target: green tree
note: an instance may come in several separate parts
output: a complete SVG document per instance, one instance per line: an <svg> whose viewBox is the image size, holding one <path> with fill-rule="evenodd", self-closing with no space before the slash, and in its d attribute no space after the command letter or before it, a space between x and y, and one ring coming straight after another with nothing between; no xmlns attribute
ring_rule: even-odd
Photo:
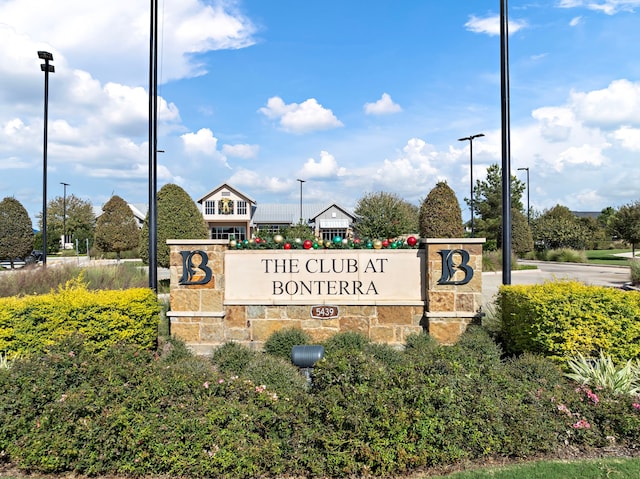
<svg viewBox="0 0 640 479"><path fill-rule="evenodd" d="M546 210L532 222L533 237L536 244L543 249L556 249L561 248L584 249L589 244L590 238L590 232L566 206L556 205L552 209Z"/></svg>
<svg viewBox="0 0 640 479"><path fill-rule="evenodd" d="M609 235L612 236L615 234L611 226L613 219L615 216L616 212L615 208L609 206L603 209L602 209L600 214L597 218L598 223L602 226Z"/></svg>
<svg viewBox="0 0 640 479"><path fill-rule="evenodd" d="M11 269L15 267L13 261L16 258L24 258L32 251L34 242L34 236L32 224L27 211L19 201L11 197L5 197L0 203L0 258L10 260Z"/></svg>
<svg viewBox="0 0 640 479"><path fill-rule="evenodd" d="M66 231L67 237L70 242L77 240L80 253L86 253L86 239L93 243L94 232L96 224L96 220L91 202L84 200L72 194L66 197L66 205L64 197L59 196L50 200L47 206L47 241L50 245L50 249L56 250L66 226ZM42 213L40 212L37 217L39 228L42 229Z"/></svg>
<svg viewBox="0 0 640 479"><path fill-rule="evenodd" d="M435 187L431 190L421 205L419 212L419 228L420 236L424 238L461 238L464 234L461 209L455 193L448 185L445 180L437 183Z"/></svg>
<svg viewBox="0 0 640 479"><path fill-rule="evenodd" d="M532 233L526 216L521 212L514 208L512 208L511 227L512 225L512 249L514 253L520 256L528 252L533 251L534 247Z"/></svg>
<svg viewBox="0 0 640 479"><path fill-rule="evenodd" d="M362 238L395 238L403 234L414 233L418 230L418 208L394 194L385 192L369 193L358 200L354 211L358 218L355 228L357 235Z"/></svg>
<svg viewBox="0 0 640 479"><path fill-rule="evenodd" d="M474 223L475 236L480 237L484 237L495 242L498 246L501 242L500 234L502 223L502 178L501 168L496 164L491 164L487 170L486 180L477 180L473 189L474 193L473 207L475 220ZM524 182L518 180L515 176L511 175L511 208L523 212L523 207L521 198L526 186ZM465 201L470 207L470 200L465 197Z"/></svg>
<svg viewBox="0 0 640 479"><path fill-rule="evenodd" d="M633 257L635 258L635 245L640 242L640 201L638 201L622 206L616 213L612 222L612 227L618 237L619 237L631 244Z"/></svg>
<svg viewBox="0 0 640 479"><path fill-rule="evenodd" d="M121 252L131 250L138 246L139 242L140 234L135 217L133 213L125 201L120 197L115 194L103 207L103 212L98 218L95 233L95 242L97 247L106 252L115 252L119 260Z"/></svg>
<svg viewBox="0 0 640 479"><path fill-rule="evenodd" d="M201 212L186 191L176 184L167 184L160 189L157 195L157 262L160 267L169 267L169 248L166 243L166 239L208 239L209 233ZM149 264L149 252L148 248L149 238L149 217L148 212L141 232L140 249L140 256L145 264Z"/></svg>
<svg viewBox="0 0 640 479"><path fill-rule="evenodd" d="M578 222L588 231L589 237L589 241L585 247L589 249L600 249L607 246L609 243L609 236L606 228L599 219L590 216L578 218Z"/></svg>

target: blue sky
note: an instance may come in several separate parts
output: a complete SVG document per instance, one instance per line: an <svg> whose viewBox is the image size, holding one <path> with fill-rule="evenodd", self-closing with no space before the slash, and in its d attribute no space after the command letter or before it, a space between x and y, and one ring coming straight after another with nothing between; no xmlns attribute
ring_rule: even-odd
<svg viewBox="0 0 640 479"><path fill-rule="evenodd" d="M416 204L440 181L445 179L458 196L466 220L470 185L469 144L456 139L484 132L473 144L473 179L483 179L488 165L501 162L499 0L349 0L313 2L294 0L160 0L159 127L158 183L178 183L196 200L225 181L262 203L298 203L302 178L304 202L335 202L350 208L365 194L385 190ZM62 181L68 183L67 195L73 194L101 207L114 193L133 203L147 203L147 148L149 1L112 0L98 4L84 0L0 0L0 197L17 197L35 219L42 206L43 75L36 51L52 51L56 72L49 77L48 199L63 195ZM640 56L639 0L510 1L511 172L526 182L525 166L530 169L531 207L539 211L561 204L573 210L598 211L640 200Z"/></svg>

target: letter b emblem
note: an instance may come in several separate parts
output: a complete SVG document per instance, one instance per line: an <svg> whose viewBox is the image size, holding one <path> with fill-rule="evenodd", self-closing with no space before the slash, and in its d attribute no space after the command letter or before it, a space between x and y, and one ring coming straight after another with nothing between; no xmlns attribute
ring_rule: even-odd
<svg viewBox="0 0 640 479"><path fill-rule="evenodd" d="M474 271L472 267L468 265L470 257L468 251L460 249L453 250L444 250L438 251L442 258L442 275L437 284L446 285L463 285L468 283L473 277ZM465 274L464 279L456 281L453 279L457 271L463 271ZM454 263L454 256L460 256L460 263Z"/></svg>
<svg viewBox="0 0 640 479"><path fill-rule="evenodd" d="M199 250L194 251L181 251L183 272L182 276L179 282L180 285L197 285L206 284L212 279L212 270L207 265L208 261L208 257L205 251ZM196 268L204 273L204 277L197 279L199 280L193 281L197 274ZM194 263L194 256L200 256L200 261L197 266Z"/></svg>

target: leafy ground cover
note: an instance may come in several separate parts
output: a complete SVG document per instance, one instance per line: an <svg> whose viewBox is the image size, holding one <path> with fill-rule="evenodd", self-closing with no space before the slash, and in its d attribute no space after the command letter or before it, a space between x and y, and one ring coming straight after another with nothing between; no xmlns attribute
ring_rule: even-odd
<svg viewBox="0 0 640 479"><path fill-rule="evenodd" d="M412 336L402 351L369 342L353 332L336 335L324 344L326 354L313 371L311 384L284 358L228 344L210 358L193 357L182 344L170 339L158 351L140 352L124 345L99 355L87 352L80 337L61 345L46 356L19 359L0 373L3 400L0 404L0 462L34 474L76 474L98 476L233 477L381 477L440 473L463 464L491 464L542 457L578 457L610 451L631 455L640 444L640 405L635 397L579 386L566 378L554 363L531 354L505 359L501 350L481 328L471 328L455 346L440 347L425 334ZM274 350L284 348L285 338L277 339Z"/></svg>

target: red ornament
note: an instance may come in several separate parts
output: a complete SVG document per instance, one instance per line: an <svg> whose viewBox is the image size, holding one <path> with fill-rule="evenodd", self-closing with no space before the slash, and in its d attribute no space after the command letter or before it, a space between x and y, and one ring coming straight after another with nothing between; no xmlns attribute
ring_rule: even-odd
<svg viewBox="0 0 640 479"><path fill-rule="evenodd" d="M284 244L284 249L286 250L290 250L291 248L291 244L287 242L287 243Z"/></svg>
<svg viewBox="0 0 640 479"><path fill-rule="evenodd" d="M406 241L408 245L412 247L416 245L417 243L417 239L413 236L409 236Z"/></svg>
<svg viewBox="0 0 640 479"><path fill-rule="evenodd" d="M258 244L262 241L261 240L260 238L255 238L255 243Z"/></svg>
<svg viewBox="0 0 640 479"><path fill-rule="evenodd" d="M360 240L361 239L357 238L355 240L354 238L354 243L356 244L360 244Z"/></svg>
<svg viewBox="0 0 640 479"><path fill-rule="evenodd" d="M308 240L305 240L303 244L304 249L311 249L313 245L312 241Z"/></svg>
<svg viewBox="0 0 640 479"><path fill-rule="evenodd" d="M389 246L389 240L386 239L382 241L382 245L385 249L386 248Z"/></svg>

